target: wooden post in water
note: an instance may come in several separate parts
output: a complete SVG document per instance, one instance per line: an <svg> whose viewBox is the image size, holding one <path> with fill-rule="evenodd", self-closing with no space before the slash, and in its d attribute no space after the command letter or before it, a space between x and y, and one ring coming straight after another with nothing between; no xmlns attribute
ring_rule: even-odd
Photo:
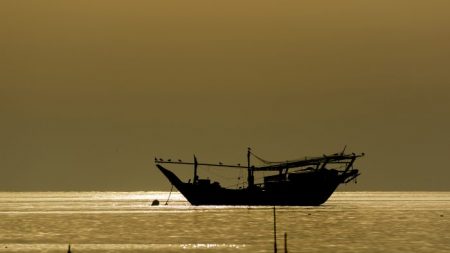
<svg viewBox="0 0 450 253"><path fill-rule="evenodd" d="M277 253L277 243L276 228L276 210L275 205L273 209L274 225L274 253Z"/></svg>
<svg viewBox="0 0 450 253"><path fill-rule="evenodd" d="M284 250L285 248L284 253L288 253L287 246L287 234L285 231L284 236Z"/></svg>

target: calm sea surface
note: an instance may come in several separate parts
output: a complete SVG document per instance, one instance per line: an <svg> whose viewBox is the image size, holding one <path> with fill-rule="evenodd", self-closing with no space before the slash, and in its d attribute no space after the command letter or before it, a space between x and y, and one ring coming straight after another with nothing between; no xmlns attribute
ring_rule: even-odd
<svg viewBox="0 0 450 253"><path fill-rule="evenodd" d="M67 252L67 244L72 243L72 253L83 252L91 253L98 252L273 252L273 207L191 207L179 193L172 193L168 205L164 205L169 192L45 192L25 193L5 192L0 194L0 252ZM288 252L450 252L450 192L336 192L328 202L319 207L280 207L276 209L279 252L284 252L283 241L284 231L288 234ZM153 208L150 202L155 199L159 199L162 205Z"/></svg>

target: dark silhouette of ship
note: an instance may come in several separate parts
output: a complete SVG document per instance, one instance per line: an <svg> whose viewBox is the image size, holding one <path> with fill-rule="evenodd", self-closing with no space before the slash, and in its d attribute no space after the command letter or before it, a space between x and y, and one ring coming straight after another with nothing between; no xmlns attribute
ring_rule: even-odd
<svg viewBox="0 0 450 253"><path fill-rule="evenodd" d="M194 155L194 163L159 159L155 158L156 166L192 205L266 205L297 206L316 206L324 204L340 184L349 182L356 179L360 174L358 169L354 168L354 163L357 158L364 156L364 153L358 154L353 153L349 154L344 153L345 149L340 153L333 154L282 162L269 162L253 154L249 148L247 154L247 166L203 163L199 163ZM240 188L223 188L219 182L212 182L208 179L199 179L197 172L199 166L214 166L219 167L247 169L247 184ZM193 181L182 182L173 172L160 165L162 164L194 165ZM272 172L273 175L264 176L262 183L255 184L255 176L256 172ZM251 155L265 164L261 166L251 165Z"/></svg>

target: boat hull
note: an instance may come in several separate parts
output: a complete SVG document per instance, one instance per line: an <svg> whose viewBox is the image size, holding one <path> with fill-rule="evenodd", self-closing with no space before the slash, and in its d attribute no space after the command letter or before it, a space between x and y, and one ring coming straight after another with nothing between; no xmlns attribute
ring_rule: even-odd
<svg viewBox="0 0 450 253"><path fill-rule="evenodd" d="M183 195L192 205L244 205L259 206L263 205L292 206L317 206L322 204L328 200L328 199L336 189L340 183L344 182L349 175L343 175L331 170L324 170L298 175L290 181L287 181L281 184L272 184L268 183L263 187L256 186L251 188L237 189L229 189L221 187L218 183L206 184L197 184L182 182L174 173L159 165L156 165L168 179Z"/></svg>

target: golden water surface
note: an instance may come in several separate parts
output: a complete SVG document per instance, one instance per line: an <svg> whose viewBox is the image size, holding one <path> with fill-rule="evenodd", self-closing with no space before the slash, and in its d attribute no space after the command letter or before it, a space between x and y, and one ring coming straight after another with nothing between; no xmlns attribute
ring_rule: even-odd
<svg viewBox="0 0 450 253"><path fill-rule="evenodd" d="M273 207L241 207L227 206L193 207L178 193L172 193L168 205L164 205L168 196L168 192L47 192L21 193L5 192L0 194L0 252L67 252L67 244L72 244L72 252L207 252L273 252ZM319 207L276 207L279 253L284 251L283 239L284 231L288 236L288 252L450 252L450 192L336 192L329 201ZM150 206L154 199L160 200L160 206Z"/></svg>

